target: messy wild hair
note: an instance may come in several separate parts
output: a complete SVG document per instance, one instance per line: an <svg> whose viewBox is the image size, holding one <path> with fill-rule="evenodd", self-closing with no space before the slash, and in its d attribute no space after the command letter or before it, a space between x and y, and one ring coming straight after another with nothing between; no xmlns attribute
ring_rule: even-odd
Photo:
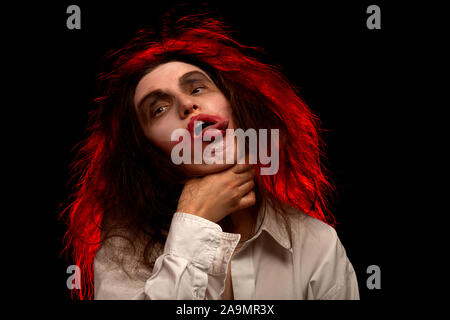
<svg viewBox="0 0 450 320"><path fill-rule="evenodd" d="M187 177L167 156L148 141L141 129L133 103L135 89L140 79L158 65L171 61L179 61L193 64L207 73L229 101L236 126L243 129L279 129L280 139L279 170L277 174L268 176L257 175L255 179L257 205L266 200L281 213L286 204L333 226L335 221L328 209L328 199L332 192L332 188L321 161L323 144L319 133L319 121L299 96L296 90L281 72L279 67L264 63L255 57L261 54L261 50L246 46L232 39L230 30L220 21L203 15L190 15L169 23L158 33L148 29L142 30L122 49L111 53L106 57L110 64L110 71L99 75L101 95L95 99L95 109L91 111L87 131L87 138L77 146L77 154L71 166L72 179L74 186L70 201L62 214L67 224L65 247L81 270L81 290L72 290L74 298L87 299L93 298L93 261L99 248L120 239L123 254L117 256L117 263L124 264L128 256L136 257L137 264L145 265L150 271L157 256L161 253L180 194Z"/></svg>

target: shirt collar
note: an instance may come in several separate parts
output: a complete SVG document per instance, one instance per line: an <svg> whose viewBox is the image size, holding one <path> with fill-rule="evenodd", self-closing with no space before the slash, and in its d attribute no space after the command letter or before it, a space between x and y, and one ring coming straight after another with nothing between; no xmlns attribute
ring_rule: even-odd
<svg viewBox="0 0 450 320"><path fill-rule="evenodd" d="M285 221L281 215L283 213L276 212L275 209L266 202L264 202L261 206L258 213L257 221L256 225L257 231L253 238L255 239L261 235L262 231L267 232L276 242L284 248L288 250L292 249L292 245L288 230L287 230Z"/></svg>

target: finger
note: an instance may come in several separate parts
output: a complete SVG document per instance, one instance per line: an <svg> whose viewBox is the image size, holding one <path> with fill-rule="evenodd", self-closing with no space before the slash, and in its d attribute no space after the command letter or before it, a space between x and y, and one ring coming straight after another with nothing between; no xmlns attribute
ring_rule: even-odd
<svg viewBox="0 0 450 320"><path fill-rule="evenodd" d="M252 167L252 165L250 164L235 164L231 169L232 172L237 174L240 173L250 170Z"/></svg>
<svg viewBox="0 0 450 320"><path fill-rule="evenodd" d="M255 177L256 173L254 169L252 167L252 169L236 175L235 176L236 181L238 185L242 184L251 180Z"/></svg>
<svg viewBox="0 0 450 320"><path fill-rule="evenodd" d="M251 191L252 191L255 185L254 180L250 180L239 186L238 189L240 194L245 195Z"/></svg>
<svg viewBox="0 0 450 320"><path fill-rule="evenodd" d="M250 207L256 203L256 196L254 191L251 191L243 197L241 199L239 202L239 209L244 209Z"/></svg>

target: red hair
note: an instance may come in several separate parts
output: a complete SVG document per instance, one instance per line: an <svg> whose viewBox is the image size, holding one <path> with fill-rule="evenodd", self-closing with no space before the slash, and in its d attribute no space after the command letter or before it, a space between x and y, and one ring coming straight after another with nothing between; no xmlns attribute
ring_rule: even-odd
<svg viewBox="0 0 450 320"><path fill-rule="evenodd" d="M128 154L134 150L121 153L117 151L124 132L136 130L133 126L124 126L119 105L128 104L137 82L150 67L170 60L184 60L208 69L212 73L232 105L237 124L243 127L261 128L278 127L281 133L280 164L278 173L271 176L258 176L257 181L262 194L274 202L286 203L317 219L334 226L335 220L328 208L328 200L333 190L322 165L323 145L319 132L319 121L299 96L297 91L276 66L266 64L253 57L249 52L258 53L257 49L245 46L232 39L222 24L218 20L203 18L201 23L196 15L179 19L172 28L164 29L160 35L144 30L124 48L108 56L114 60L113 71L100 76L107 84L102 97L96 100L100 108L92 113L92 123L89 128L90 135L79 150L79 157L73 164L74 175L78 180L73 195L74 201L66 208L68 229L65 239L66 248L71 248L74 261L82 271L82 288L76 293L80 299L91 298L93 294L93 260L101 242L102 220L107 211L113 207L125 206L124 194L131 178L125 177L136 177L133 191L138 201L141 176L122 173L130 169L124 164L127 160L138 162ZM138 171L149 175L149 180L156 179L155 166L150 169ZM122 164L115 166L111 165L112 158L121 156L127 159L115 159ZM156 208L157 202L142 201L142 209L152 203L152 208ZM129 135L142 141L139 131L135 131ZM122 115L131 114L134 108L127 108ZM147 199L157 196L145 194L141 197ZM157 231L152 231L152 237L157 238Z"/></svg>

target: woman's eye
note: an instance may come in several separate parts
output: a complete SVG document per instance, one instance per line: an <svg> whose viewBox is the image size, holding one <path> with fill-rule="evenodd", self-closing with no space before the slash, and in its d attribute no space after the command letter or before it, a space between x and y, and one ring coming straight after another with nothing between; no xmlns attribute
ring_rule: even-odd
<svg viewBox="0 0 450 320"><path fill-rule="evenodd" d="M200 92L204 87L199 87L195 88L193 91L192 89L192 94L195 94Z"/></svg>
<svg viewBox="0 0 450 320"><path fill-rule="evenodd" d="M167 107L168 106L161 106L157 108L156 108L153 113L154 117L155 116L163 112Z"/></svg>

